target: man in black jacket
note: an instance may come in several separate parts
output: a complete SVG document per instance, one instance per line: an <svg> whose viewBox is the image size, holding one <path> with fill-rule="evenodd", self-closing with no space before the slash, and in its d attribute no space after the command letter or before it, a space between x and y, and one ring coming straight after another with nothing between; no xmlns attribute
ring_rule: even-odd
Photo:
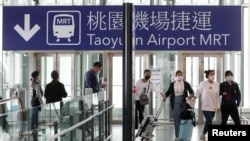
<svg viewBox="0 0 250 141"><path fill-rule="evenodd" d="M59 74L58 72L54 70L51 74L52 80L49 84L46 85L45 89L45 93L44 95L46 99L46 103L49 104L47 103L52 103L62 101L62 97L63 98L67 97L67 93L66 91L63 83L59 82Z"/></svg>

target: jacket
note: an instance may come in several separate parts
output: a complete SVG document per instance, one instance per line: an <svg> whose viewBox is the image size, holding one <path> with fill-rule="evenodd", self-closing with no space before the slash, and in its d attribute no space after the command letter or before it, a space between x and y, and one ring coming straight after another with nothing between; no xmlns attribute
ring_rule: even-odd
<svg viewBox="0 0 250 141"><path fill-rule="evenodd" d="M174 102L175 96L174 85L175 81L171 83L166 93L165 94L166 97L170 96L170 101L171 109L174 109ZM183 102L186 102L186 97L188 97L188 91L190 95L194 95L194 93L193 89L192 89L190 84L188 82L184 81L184 90L183 97L184 95Z"/></svg>
<svg viewBox="0 0 250 141"><path fill-rule="evenodd" d="M238 84L235 82L233 82L231 86L225 81L220 84L220 95L222 96L221 103L222 107L224 105L235 105L239 106L241 101L241 92L240 92ZM222 94L225 92L227 92L228 95L226 96Z"/></svg>
<svg viewBox="0 0 250 141"><path fill-rule="evenodd" d="M90 70L85 73L84 82L84 96L85 94L85 88L92 88L92 92L95 93L99 92L100 90L100 88L98 80L96 74L91 70Z"/></svg>
<svg viewBox="0 0 250 141"><path fill-rule="evenodd" d="M46 85L45 90L45 92L44 97L46 98L46 102L47 104L49 103L58 102L62 100L62 98L63 98L67 97L67 93L65 89L64 84L60 83L62 82L57 81L54 81L50 82L50 83Z"/></svg>

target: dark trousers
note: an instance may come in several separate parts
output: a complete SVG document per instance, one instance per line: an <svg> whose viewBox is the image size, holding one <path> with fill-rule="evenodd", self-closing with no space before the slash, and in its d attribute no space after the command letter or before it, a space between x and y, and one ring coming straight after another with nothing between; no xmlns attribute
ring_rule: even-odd
<svg viewBox="0 0 250 141"><path fill-rule="evenodd" d="M33 107L32 112L31 126L31 130L37 129L38 127L38 115L39 109L38 108L40 107Z"/></svg>
<svg viewBox="0 0 250 141"><path fill-rule="evenodd" d="M135 103L135 129L138 129L138 114L139 116L139 124L141 124L141 121L142 123L144 117L143 114L145 107L144 105L141 105L139 100L136 100Z"/></svg>
<svg viewBox="0 0 250 141"><path fill-rule="evenodd" d="M205 120L205 124L203 130L203 134L205 135L206 134L208 130L208 126L211 125L212 125L212 121L214 117L215 113L214 111L203 111L203 115L204 115L206 122Z"/></svg>
<svg viewBox="0 0 250 141"><path fill-rule="evenodd" d="M238 109L236 105L222 105L221 108L222 120L221 124L224 125L226 125L229 117L229 114L233 120L235 125L240 125L241 123L239 114Z"/></svg>
<svg viewBox="0 0 250 141"><path fill-rule="evenodd" d="M181 110L182 110L181 107L183 103L183 100L184 96L182 95L180 96L175 96L174 103L174 110L173 108L174 116L174 122L175 132L175 136L177 139L179 135L180 125L181 120L179 116L180 116Z"/></svg>

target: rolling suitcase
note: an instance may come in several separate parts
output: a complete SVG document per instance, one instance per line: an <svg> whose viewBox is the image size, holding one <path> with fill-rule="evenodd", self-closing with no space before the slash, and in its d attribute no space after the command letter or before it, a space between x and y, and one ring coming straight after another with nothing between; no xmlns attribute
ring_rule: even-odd
<svg viewBox="0 0 250 141"><path fill-rule="evenodd" d="M187 99L187 103L183 103L187 105L188 109L187 108L184 112L183 111L184 115L180 115L181 120L179 132L179 138L178 136L179 140L177 141L191 141L193 131L193 127L196 126L195 121L194 105L194 101L191 101L194 99Z"/></svg>
<svg viewBox="0 0 250 141"><path fill-rule="evenodd" d="M193 129L193 124L191 119L187 119L187 120L182 119L180 125L179 136L179 140L177 141L191 141Z"/></svg>
<svg viewBox="0 0 250 141"><path fill-rule="evenodd" d="M157 125L158 118L165 103L165 101L162 101L162 102L155 116L151 115L149 115L143 119L142 123L140 125L135 137L138 138L136 137L141 137L141 140L148 140L148 141L152 139L153 135L152 134L154 130L154 129Z"/></svg>

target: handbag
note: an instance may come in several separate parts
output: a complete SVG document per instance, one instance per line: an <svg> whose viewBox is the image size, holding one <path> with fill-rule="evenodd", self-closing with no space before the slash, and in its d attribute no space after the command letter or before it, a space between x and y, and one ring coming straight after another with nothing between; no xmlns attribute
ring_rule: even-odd
<svg viewBox="0 0 250 141"><path fill-rule="evenodd" d="M146 88L144 88L144 90L142 94L140 96L140 103L141 105L145 105L149 104L149 99L147 94L149 89L150 81L149 82L147 91L146 93Z"/></svg>

